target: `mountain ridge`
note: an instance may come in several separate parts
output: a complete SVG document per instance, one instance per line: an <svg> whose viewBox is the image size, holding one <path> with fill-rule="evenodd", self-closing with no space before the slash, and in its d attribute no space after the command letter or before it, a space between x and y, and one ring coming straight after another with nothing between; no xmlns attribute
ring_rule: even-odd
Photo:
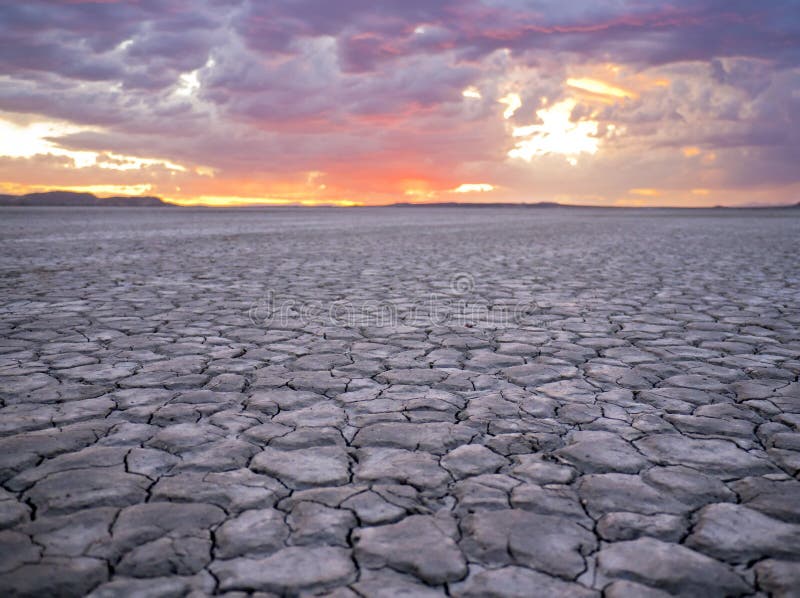
<svg viewBox="0 0 800 598"><path fill-rule="evenodd" d="M50 191L20 195L0 194L0 206L49 207L179 207L154 196L115 196L102 198L90 193L86 193L66 191Z"/></svg>
<svg viewBox="0 0 800 598"><path fill-rule="evenodd" d="M91 193L55 190L54 191L31 193L22 195L0 194L0 207L160 207L176 208L185 206L168 202L157 196L121 196L99 197ZM576 209L580 208L615 209L623 208L634 209L794 209L800 208L800 203L777 205L755 205L729 206L719 205L700 208L691 207L637 206L592 205L568 204L550 201L532 202L459 202L451 201L423 203L399 202L375 206L348 206L354 207L403 208L491 208ZM291 208L310 207L298 204L276 206L267 204L259 204L228 206L212 206L196 205L187 207L200 208L252 209L269 207L287 207ZM329 203L315 207L338 207Z"/></svg>

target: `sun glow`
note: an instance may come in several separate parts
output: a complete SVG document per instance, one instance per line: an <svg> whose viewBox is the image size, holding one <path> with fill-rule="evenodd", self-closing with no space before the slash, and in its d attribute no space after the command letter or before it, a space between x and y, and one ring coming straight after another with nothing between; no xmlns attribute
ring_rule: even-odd
<svg viewBox="0 0 800 598"><path fill-rule="evenodd" d="M633 98L637 97L636 93L612 85L599 80L588 78L570 78L565 81L567 86L597 95L620 99Z"/></svg>
<svg viewBox="0 0 800 598"><path fill-rule="evenodd" d="M629 190L629 193L639 196L650 197L658 197L662 195L662 193L660 190L651 188L634 188Z"/></svg>
<svg viewBox="0 0 800 598"><path fill-rule="evenodd" d="M566 99L549 107L537 110L536 114L543 123L513 128L512 136L520 139L508 153L509 157L531 162L535 157L556 154L564 156L568 163L575 166L580 155L585 154L596 154L601 139L597 136L599 123L592 120L571 121L571 114L577 103L574 99Z"/></svg>
<svg viewBox="0 0 800 598"><path fill-rule="evenodd" d="M21 125L11 121L0 119L0 156L16 158L28 158L42 154L49 154L57 156L65 156L71 158L77 168L93 165L96 160L96 152L67 150L50 141L51 138L92 130L64 123L44 121Z"/></svg>
<svg viewBox="0 0 800 598"><path fill-rule="evenodd" d="M174 94L181 97L191 98L197 95L201 87L199 76L201 69L196 69L189 72L181 73L175 85ZM209 57L203 68L210 69L214 67L216 63L213 57Z"/></svg>
<svg viewBox="0 0 800 598"><path fill-rule="evenodd" d="M362 205L361 203L347 199L324 199L281 197L257 196L250 197L227 195L219 196L202 195L189 198L181 197L169 198L168 201L181 205L192 206L197 205L223 207L272 206L331 206L350 207Z"/></svg>
<svg viewBox="0 0 800 598"><path fill-rule="evenodd" d="M483 183L475 184L468 184L466 183L461 185L453 190L456 193L484 192L488 192L493 190L494 186L490 184Z"/></svg>
<svg viewBox="0 0 800 598"><path fill-rule="evenodd" d="M511 118L522 105L520 96L516 93L510 93L499 99L498 102L507 106L503 114L503 118L507 120Z"/></svg>
<svg viewBox="0 0 800 598"><path fill-rule="evenodd" d="M142 158L118 154L110 152L102 155L98 154L95 155L95 164L101 168L117 170L139 170L145 167L152 166L162 166L169 170L183 172L187 170L184 166L171 161L151 158Z"/></svg>
<svg viewBox="0 0 800 598"><path fill-rule="evenodd" d="M179 78L175 92L176 95L185 96L193 96L200 88L200 84L198 75L198 71L193 71L188 73L182 73Z"/></svg>
<svg viewBox="0 0 800 598"><path fill-rule="evenodd" d="M154 158L146 158L107 152L72 150L62 147L52 140L68 135L84 132L98 132L98 129L78 126L67 123L51 121L38 121L23 126L11 121L0 119L0 156L16 158L31 158L38 155L49 155L65 157L71 159L75 168L95 167L113 170L139 170L146 167L159 166L171 171L186 172L185 167L172 161Z"/></svg>

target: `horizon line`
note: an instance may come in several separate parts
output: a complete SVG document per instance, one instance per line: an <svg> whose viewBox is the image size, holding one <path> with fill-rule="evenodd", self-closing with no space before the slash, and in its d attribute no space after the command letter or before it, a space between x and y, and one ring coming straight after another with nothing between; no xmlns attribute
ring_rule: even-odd
<svg viewBox="0 0 800 598"><path fill-rule="evenodd" d="M404 208L416 207L445 208L521 208L618 209L685 209L689 210L718 209L780 209L800 207L800 202L775 204L755 204L733 205L717 204L709 206L685 205L662 205L576 204L545 200L537 201L468 202L452 201L415 202L411 201L397 201L390 203L368 204L347 200L331 203L306 203L301 200L294 203L234 203L222 205L211 203L179 203L173 199L152 195L131 195L97 194L86 191L52 189L52 190L19 194L0 193L0 206L5 207L158 207L230 209L296 208L387 208L391 207ZM162 205L116 205L100 206L95 204L73 205L47 205L31 203L30 205L4 205L3 200L22 201L36 197L41 198L54 195L77 196L99 200L152 200Z"/></svg>

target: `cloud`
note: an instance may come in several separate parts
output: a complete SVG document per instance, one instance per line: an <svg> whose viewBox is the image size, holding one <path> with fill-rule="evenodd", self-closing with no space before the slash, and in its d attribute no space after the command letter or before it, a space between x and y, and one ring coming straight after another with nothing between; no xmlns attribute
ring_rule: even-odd
<svg viewBox="0 0 800 598"><path fill-rule="evenodd" d="M74 185L98 176L97 184L145 184L164 195L298 197L304 194L329 200L390 201L407 191L446 195L467 181L492 181L494 198L509 200L598 197L606 201L679 197L712 203L730 189L788 194L798 180L800 121L800 16L793 1L697 0L645 3L633 0L588 0L556 4L535 0L272 0L142 0L138 2L30 0L0 4L0 111L34 122L62 122L70 126L49 137L51 160L37 154L13 160L47 165L43 178ZM63 159L81 151L114 165L115 155L162 160L124 173L94 165L70 172ZM324 188L305 184L309 172L324 173ZM630 189L658 189L659 196L631 195ZM183 166L187 171L168 173L165 162ZM32 185L37 170L22 168ZM2 175L21 184L7 167Z"/></svg>
<svg viewBox="0 0 800 598"><path fill-rule="evenodd" d="M490 184L484 183L464 183L455 188L452 192L459 193L488 192L493 190L494 186Z"/></svg>

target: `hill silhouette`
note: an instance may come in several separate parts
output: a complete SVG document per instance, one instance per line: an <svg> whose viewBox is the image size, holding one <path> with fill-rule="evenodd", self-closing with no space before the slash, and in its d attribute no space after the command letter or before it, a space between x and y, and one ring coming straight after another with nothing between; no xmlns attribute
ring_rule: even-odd
<svg viewBox="0 0 800 598"><path fill-rule="evenodd" d="M170 204L157 197L151 196L117 196L101 198L90 193L82 193L66 191L49 191L51 192L33 193L22 195L0 195L0 206L73 207L175 207L174 204Z"/></svg>

